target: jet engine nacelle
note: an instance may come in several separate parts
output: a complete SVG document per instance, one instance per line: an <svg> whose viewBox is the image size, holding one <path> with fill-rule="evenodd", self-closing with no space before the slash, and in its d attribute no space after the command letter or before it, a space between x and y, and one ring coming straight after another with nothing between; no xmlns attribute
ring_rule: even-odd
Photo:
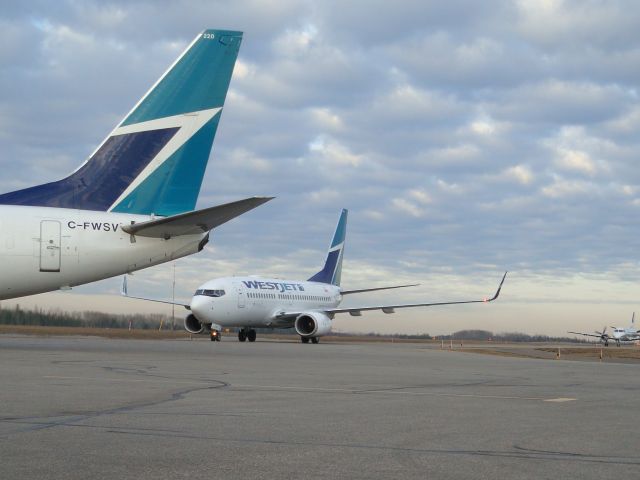
<svg viewBox="0 0 640 480"><path fill-rule="evenodd" d="M207 325L201 323L193 314L189 314L184 321L184 326L186 330L190 333L195 334L199 334L203 333L207 330Z"/></svg>
<svg viewBox="0 0 640 480"><path fill-rule="evenodd" d="M296 332L302 337L306 338L317 337L329 334L331 330L331 319L325 314L319 312L301 313L296 319L294 325Z"/></svg>

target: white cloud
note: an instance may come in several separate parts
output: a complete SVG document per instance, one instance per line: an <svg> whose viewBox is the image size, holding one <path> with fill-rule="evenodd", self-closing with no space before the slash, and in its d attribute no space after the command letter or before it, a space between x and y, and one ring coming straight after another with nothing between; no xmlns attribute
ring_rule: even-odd
<svg viewBox="0 0 640 480"><path fill-rule="evenodd" d="M542 188L543 195L555 199L561 199L565 197L569 197L585 195L593 191L594 187L592 183L580 180L568 180L558 177L556 177L552 183Z"/></svg>
<svg viewBox="0 0 640 480"><path fill-rule="evenodd" d="M419 207L415 204L403 198L395 198L391 201L394 208L402 212L418 218L424 216L424 210Z"/></svg>
<svg viewBox="0 0 640 480"><path fill-rule="evenodd" d="M324 163L328 163L329 165L340 166L358 167L363 160L362 155L355 154L350 151L348 147L329 137L321 136L313 140L309 145L309 151L314 158Z"/></svg>
<svg viewBox="0 0 640 480"><path fill-rule="evenodd" d="M313 24L308 24L303 29L295 30L288 30L273 42L273 49L280 55L295 57L307 54L318 34L318 30Z"/></svg>
<svg viewBox="0 0 640 480"><path fill-rule="evenodd" d="M637 186L627 185L622 185L621 188L622 193L627 196L631 196L635 195L638 191L638 187Z"/></svg>
<svg viewBox="0 0 640 480"><path fill-rule="evenodd" d="M330 205L338 203L338 201L341 197L341 193L334 189L322 189L320 190L316 190L308 193L307 196L312 203L321 204L326 204Z"/></svg>
<svg viewBox="0 0 640 480"><path fill-rule="evenodd" d="M531 184L535 178L530 168L526 165L517 165L508 168L502 172L502 177L508 179L514 180L522 185L527 185Z"/></svg>
<svg viewBox="0 0 640 480"><path fill-rule="evenodd" d="M312 118L316 125L325 132L338 132L344 128L344 123L341 117L337 114L333 112L328 108L313 108L311 111Z"/></svg>
<svg viewBox="0 0 640 480"><path fill-rule="evenodd" d="M415 201L421 204L425 205L429 204L433 202L433 200L429 194L423 190L417 189L413 189L408 192L408 195Z"/></svg>
<svg viewBox="0 0 640 480"><path fill-rule="evenodd" d="M255 75L255 69L256 69L255 65L250 64L242 59L243 58L238 58L234 67L233 76L239 80L247 80L251 76Z"/></svg>
<svg viewBox="0 0 640 480"><path fill-rule="evenodd" d="M594 161L590 158L588 154L582 151L560 148L558 152L559 156L556 162L561 168L578 171L591 176L595 175L598 169Z"/></svg>
<svg viewBox="0 0 640 480"><path fill-rule="evenodd" d="M436 184L440 190L449 193L454 193L456 194L463 193L463 188L459 185L455 183L450 183L442 179L437 179Z"/></svg>
<svg viewBox="0 0 640 480"><path fill-rule="evenodd" d="M612 2L556 0L541 0L537 1L519 0L517 4L519 16L516 27L523 36L541 46L552 49L561 43L571 48L576 47L584 48L591 45L601 48L616 46L623 47L630 44L633 37L634 27L637 23L637 14L633 9L633 2L616 1Z"/></svg>
<svg viewBox="0 0 640 480"><path fill-rule="evenodd" d="M494 123L487 119L483 119L481 120L477 120L471 123L470 127L473 132L479 135L484 135L488 136L494 134L496 130L496 127Z"/></svg>
<svg viewBox="0 0 640 480"><path fill-rule="evenodd" d="M266 159L257 157L252 152L242 148L236 148L231 151L229 157L228 156L231 165L238 169L249 169L260 172L270 171L272 167L271 163Z"/></svg>

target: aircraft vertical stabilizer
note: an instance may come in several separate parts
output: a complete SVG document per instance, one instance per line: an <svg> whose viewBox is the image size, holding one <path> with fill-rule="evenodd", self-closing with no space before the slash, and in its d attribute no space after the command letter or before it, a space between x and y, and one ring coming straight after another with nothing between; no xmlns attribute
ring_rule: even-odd
<svg viewBox="0 0 640 480"><path fill-rule="evenodd" d="M167 216L194 210L242 38L242 32L219 30L205 30L194 39L184 52L93 153L88 160L69 176L61 180L0 195L0 204L67 208L149 215Z"/></svg>
<svg viewBox="0 0 640 480"><path fill-rule="evenodd" d="M346 229L348 210L343 209L340 216L339 220L326 257L323 269L307 280L312 281L331 284L340 286L342 264L346 234Z"/></svg>

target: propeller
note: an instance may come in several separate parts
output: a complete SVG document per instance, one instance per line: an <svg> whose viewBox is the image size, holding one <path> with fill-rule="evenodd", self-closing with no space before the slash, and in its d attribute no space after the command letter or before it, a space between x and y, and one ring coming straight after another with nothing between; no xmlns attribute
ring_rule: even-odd
<svg viewBox="0 0 640 480"><path fill-rule="evenodd" d="M596 330L595 333L600 336L600 340L606 345L608 345L609 338L610 338L608 334L606 333L607 327L608 326L604 326L602 331L601 332Z"/></svg>

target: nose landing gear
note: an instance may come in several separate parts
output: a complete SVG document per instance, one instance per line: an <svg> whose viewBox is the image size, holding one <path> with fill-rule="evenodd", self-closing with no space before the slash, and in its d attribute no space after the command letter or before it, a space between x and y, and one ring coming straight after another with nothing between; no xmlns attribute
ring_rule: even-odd
<svg viewBox="0 0 640 480"><path fill-rule="evenodd" d="M214 329L211 329L210 334L210 339L212 342L215 341L220 341L221 337L221 335L219 331Z"/></svg>

